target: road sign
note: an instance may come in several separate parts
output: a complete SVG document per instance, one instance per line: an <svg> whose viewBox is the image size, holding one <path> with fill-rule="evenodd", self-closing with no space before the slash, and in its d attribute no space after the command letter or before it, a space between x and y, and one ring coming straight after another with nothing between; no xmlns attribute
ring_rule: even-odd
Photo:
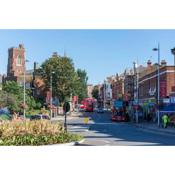
<svg viewBox="0 0 175 175"><path fill-rule="evenodd" d="M69 102L65 102L63 106L63 109L65 113L69 112L70 110L70 106Z"/></svg>
<svg viewBox="0 0 175 175"><path fill-rule="evenodd" d="M67 131L67 112L71 111L70 110L70 106L69 102L65 102L63 106L63 108L65 115L65 119L64 126L66 133Z"/></svg>
<svg viewBox="0 0 175 175"><path fill-rule="evenodd" d="M85 118L84 116L84 123L87 124L88 124L89 120L90 119L86 116Z"/></svg>

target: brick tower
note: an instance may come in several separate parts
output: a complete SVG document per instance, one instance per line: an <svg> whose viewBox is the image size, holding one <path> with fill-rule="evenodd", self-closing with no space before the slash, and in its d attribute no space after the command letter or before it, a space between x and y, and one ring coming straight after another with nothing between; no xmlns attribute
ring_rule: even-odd
<svg viewBox="0 0 175 175"><path fill-rule="evenodd" d="M8 49L8 57L7 74L7 79L10 80L18 81L18 79L20 76L24 74L25 64L25 50L23 45L21 44L19 44L19 47L13 47Z"/></svg>

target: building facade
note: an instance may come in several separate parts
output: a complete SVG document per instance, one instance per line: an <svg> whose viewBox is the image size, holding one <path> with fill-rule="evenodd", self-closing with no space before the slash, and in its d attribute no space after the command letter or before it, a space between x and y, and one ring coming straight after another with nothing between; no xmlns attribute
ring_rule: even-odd
<svg viewBox="0 0 175 175"><path fill-rule="evenodd" d="M88 84L87 87L87 92L88 98L92 98L92 94L93 88L94 88L92 84Z"/></svg>
<svg viewBox="0 0 175 175"><path fill-rule="evenodd" d="M25 50L23 45L21 44L20 43L18 47L13 47L8 49L8 60L7 71L7 75L6 80L11 80L19 82L23 81L21 80L25 70Z"/></svg>
<svg viewBox="0 0 175 175"><path fill-rule="evenodd" d="M120 99L118 98L123 98L124 96L124 74L118 75L117 73L115 80L113 80L112 85L112 96L113 100Z"/></svg>
<svg viewBox="0 0 175 175"><path fill-rule="evenodd" d="M134 99L134 85L135 77L133 69L131 69L128 71L126 70L124 74L124 100L127 101L133 101Z"/></svg>
<svg viewBox="0 0 175 175"><path fill-rule="evenodd" d="M156 64L152 66L153 67L148 66L148 70L147 73L142 75L139 79L139 96L140 102L150 101L157 102L158 93L157 88L158 90L158 77L157 64ZM173 66L167 66L165 61L164 60L161 62L160 69L160 98L161 100L174 94L175 94L175 67Z"/></svg>

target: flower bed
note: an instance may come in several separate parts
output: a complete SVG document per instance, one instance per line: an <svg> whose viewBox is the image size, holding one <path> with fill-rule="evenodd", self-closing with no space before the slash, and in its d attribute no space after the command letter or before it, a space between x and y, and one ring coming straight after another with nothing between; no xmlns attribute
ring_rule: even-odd
<svg viewBox="0 0 175 175"><path fill-rule="evenodd" d="M37 121L24 121L20 122L18 121L4 122L0 124L0 145L3 146L9 146L11 145L18 146L33 145L31 146L46 145L59 144L63 143L67 143L75 141L78 141L82 139L82 137L78 135L64 132L64 130L61 124L57 123L51 123L50 121L44 120L39 120Z"/></svg>

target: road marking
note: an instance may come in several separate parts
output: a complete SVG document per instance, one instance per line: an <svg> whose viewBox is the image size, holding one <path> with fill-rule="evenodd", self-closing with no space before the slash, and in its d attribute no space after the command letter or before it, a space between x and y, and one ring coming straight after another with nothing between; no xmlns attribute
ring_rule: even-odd
<svg viewBox="0 0 175 175"><path fill-rule="evenodd" d="M108 144L109 143L111 142L104 140L104 142Z"/></svg>
<svg viewBox="0 0 175 175"><path fill-rule="evenodd" d="M109 122L107 123L94 123L92 124L99 125L117 125L117 123L113 123Z"/></svg>

